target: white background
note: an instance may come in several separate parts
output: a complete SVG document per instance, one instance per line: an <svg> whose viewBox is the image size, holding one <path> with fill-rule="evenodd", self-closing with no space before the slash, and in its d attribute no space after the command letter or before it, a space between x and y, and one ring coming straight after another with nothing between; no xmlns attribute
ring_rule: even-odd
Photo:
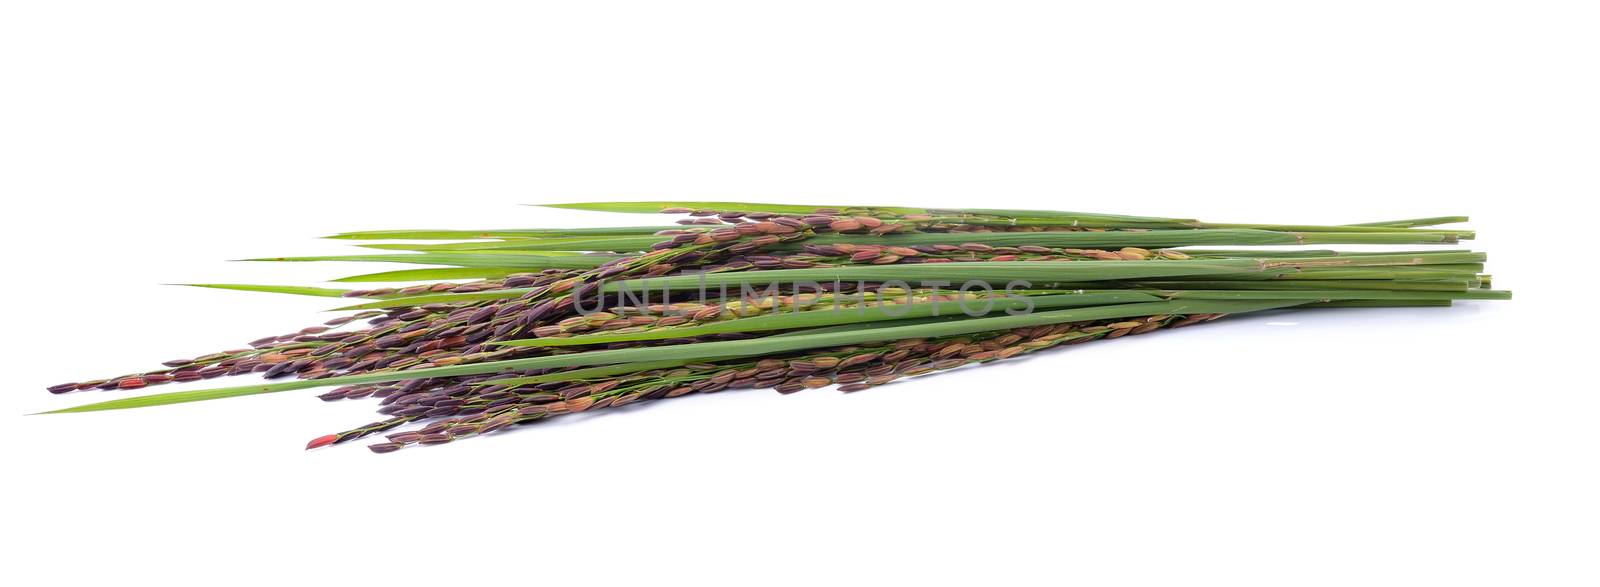
<svg viewBox="0 0 1600 587"><path fill-rule="evenodd" d="M1600 578L1597 398L1592 374L1592 226L1600 153L1594 4L1555 2L698 3L318 2L7 2L0 10L0 174L6 234L3 530L5 583L492 584L861 584L1594 585ZM310 283L379 266L223 263L226 258L347 251L315 237L342 230L642 224L655 218L555 212L517 205L579 200L677 198L1071 209L1243 221L1337 223L1470 213L1499 285L1517 290L1518 300L1441 309L1316 311L1253 317L1056 352L1038 358L853 394L742 392L675 400L382 457L356 446L302 453L305 440L372 420L373 401L325 404L302 392L125 412L56 416L21 415L125 394L46 395L44 385L115 374L320 322L329 301L160 286L185 282Z"/></svg>

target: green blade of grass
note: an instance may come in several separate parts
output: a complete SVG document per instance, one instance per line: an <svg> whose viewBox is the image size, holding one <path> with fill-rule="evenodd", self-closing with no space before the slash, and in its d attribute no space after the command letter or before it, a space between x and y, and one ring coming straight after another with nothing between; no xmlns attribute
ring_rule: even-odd
<svg viewBox="0 0 1600 587"><path fill-rule="evenodd" d="M405 230L382 230L349 232L332 235L324 238L346 240L445 240L544 237L606 236L651 234L660 230L682 228L677 225L660 226L609 227L589 228L560 228L453 230L431 230L427 229Z"/></svg>
<svg viewBox="0 0 1600 587"><path fill-rule="evenodd" d="M1281 281L1271 280L1198 280L1144 281L1120 282L1126 287L1172 290L1204 290L1208 289L1251 290L1282 290L1286 291L1319 290L1435 291L1458 292L1468 290L1471 282L1463 280L1413 281L1374 280ZM1058 287L1074 287L1091 288L1106 287L1105 284L1085 283L1052 284Z"/></svg>
<svg viewBox="0 0 1600 587"><path fill-rule="evenodd" d="M1113 228L1175 229L1190 228L1219 229L1248 229L1281 232L1389 233L1406 233L1429 232L1451 235L1459 239L1472 239L1476 234L1469 230L1438 230L1418 231L1408 227L1386 226L1235 223L1215 223L1188 221L1154 222L1150 221L1125 221L1043 218L994 218L954 216L942 220L955 223L989 226L1032 226L1059 227L1063 226Z"/></svg>
<svg viewBox="0 0 1600 587"><path fill-rule="evenodd" d="M1434 279L1469 279L1483 269L1483 264L1439 264L1420 266L1357 267L1307 267L1294 272L1276 273L1234 274L1229 279L1246 280L1250 279L1267 280L1411 280Z"/></svg>
<svg viewBox="0 0 1600 587"><path fill-rule="evenodd" d="M1294 299L1327 301L1348 300L1394 300L1399 301L1422 300L1511 300L1511 292L1498 290L1432 291L1352 290L1308 290L1294 291L1272 290L1170 290L1161 292L1160 296L1172 299L1251 300L1274 299Z"/></svg>
<svg viewBox="0 0 1600 587"><path fill-rule="evenodd" d="M172 284L190 287L268 293L323 297L344 297L349 290L303 286L268 285L246 284Z"/></svg>
<svg viewBox="0 0 1600 587"><path fill-rule="evenodd" d="M1010 246L1031 245L1078 248L1112 248L1129 247L1156 248L1190 246L1227 246L1349 244L1446 244L1458 242L1453 234L1436 232L1320 233L1284 232L1248 229L1194 229L1188 230L1115 231L1066 231L974 233L966 232L893 234L881 236L829 234L806 240L806 244L869 243L896 246L979 243L995 246ZM779 248L795 248L797 244Z"/></svg>
<svg viewBox="0 0 1600 587"><path fill-rule="evenodd" d="M1131 225L1144 225L1150 227L1187 228L1199 223L1199 220L1159 217L1066 211L1008 209L931 209L926 212L938 214L943 213L972 214L1021 219L1053 219L1077 222L1083 227L1098 223L1111 223Z"/></svg>
<svg viewBox="0 0 1600 587"><path fill-rule="evenodd" d="M495 268L458 267L454 268L427 268L402 270L365 274L339 278L331 281L349 283L429 281L461 279L487 279L504 277L512 274L528 272L528 269L510 268Z"/></svg>
<svg viewBox="0 0 1600 587"><path fill-rule="evenodd" d="M417 254L374 255L347 255L263 258L245 259L245 261L288 262L377 262L440 265L463 267L543 269L549 268L566 269L583 269L597 267L610 259L604 257L574 256L553 256L534 254L511 254L421 253Z"/></svg>
<svg viewBox="0 0 1600 587"><path fill-rule="evenodd" d="M556 251L586 251L623 253L645 251L655 244L672 237L651 235L641 236L604 236L576 238L526 239L494 243L486 247L466 250L539 251L551 252ZM462 244L467 247L474 245Z"/></svg>
<svg viewBox="0 0 1600 587"><path fill-rule="evenodd" d="M1468 222L1469 218L1465 216L1441 216L1432 217L1408 219L1352 224L1348 226L1382 227L1392 227L1409 228Z"/></svg>
<svg viewBox="0 0 1600 587"><path fill-rule="evenodd" d="M577 369L540 375L492 380L484 385L504 385L508 386L531 385L559 381L571 381L612 376L651 370L676 368L693 362L691 360L675 360L648 362L626 363Z"/></svg>
<svg viewBox="0 0 1600 587"><path fill-rule="evenodd" d="M1428 253L1457 252L1472 252L1467 249L1443 249L1388 251L1347 251L1320 249L1274 250L1266 249L1237 249L1181 248L1180 252L1193 256L1208 256L1226 258L1250 258L1273 257L1293 258L1300 257L1336 257L1378 255L1423 254Z"/></svg>
<svg viewBox="0 0 1600 587"><path fill-rule="evenodd" d="M1325 302L1316 302L1302 306L1302 308L1343 308L1358 307L1362 308L1375 307L1449 307L1453 305L1452 300L1337 300Z"/></svg>
<svg viewBox="0 0 1600 587"><path fill-rule="evenodd" d="M519 239L475 241L432 244L418 243L394 243L357 245L363 248L382 250L396 250L426 252L496 252L503 251L515 254L533 254L551 256L570 256L585 255L584 249L576 249L557 246L563 243L572 242L582 245L591 243L595 237L585 237L581 239ZM635 244L643 240L629 240L628 244ZM657 240L664 240L669 237L657 237ZM538 246L538 249L530 249L529 246ZM621 237L631 239L638 237Z"/></svg>

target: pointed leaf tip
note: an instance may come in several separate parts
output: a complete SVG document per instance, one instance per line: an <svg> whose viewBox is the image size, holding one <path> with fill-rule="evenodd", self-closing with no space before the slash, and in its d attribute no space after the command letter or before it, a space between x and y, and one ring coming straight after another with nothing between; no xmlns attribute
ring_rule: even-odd
<svg viewBox="0 0 1600 587"><path fill-rule="evenodd" d="M262 285L254 284L200 284L168 284L192 287L240 291L299 295L321 297L345 297L350 290L302 286Z"/></svg>

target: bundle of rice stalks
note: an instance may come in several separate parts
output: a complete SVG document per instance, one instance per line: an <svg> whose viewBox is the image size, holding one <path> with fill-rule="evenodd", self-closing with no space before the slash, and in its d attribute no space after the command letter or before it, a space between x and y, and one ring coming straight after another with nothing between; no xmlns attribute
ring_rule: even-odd
<svg viewBox="0 0 1600 587"><path fill-rule="evenodd" d="M344 233L331 239L410 241L362 246L392 252L341 256L269 258L261 261L375 261L429 266L338 279L346 283L415 283L404 287L349 289L268 285L196 284L221 289L350 298L349 315L231 349L168 362L158 370L49 387L54 394L93 389L123 389L248 374L289 381L139 396L57 410L52 413L123 409L322 387L324 401L376 398L382 420L311 440L310 449L387 432L387 441L369 445L375 453L444 442L579 412L698 393L767 387L783 393L833 386L847 393L960 367L978 366L1051 348L1204 323L1231 314L1306 307L1448 306L1456 299L1509 299L1509 292L1490 289L1482 253L1458 250L1367 252L1227 248L1266 245L1446 245L1473 238L1473 232L1431 228L1467 219L1442 217L1335 226L1208 223L1198 220L1052 211L789 205L719 202L634 202L557 205L569 209L687 215L673 225L575 229L401 230Z"/></svg>

